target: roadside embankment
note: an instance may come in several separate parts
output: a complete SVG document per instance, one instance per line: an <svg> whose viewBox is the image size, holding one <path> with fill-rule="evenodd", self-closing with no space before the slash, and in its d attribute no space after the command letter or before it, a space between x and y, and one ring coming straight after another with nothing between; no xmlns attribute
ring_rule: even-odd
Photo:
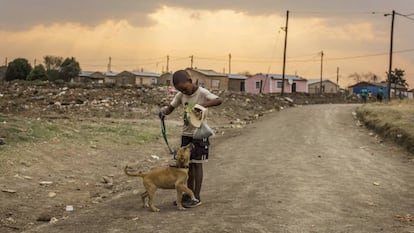
<svg viewBox="0 0 414 233"><path fill-rule="evenodd" d="M414 116L414 100L403 100L401 101L391 101L390 103L376 104L369 104L361 106L357 110L357 116L367 127L375 131L385 139L393 141L407 149L409 152L414 153L414 126L413 122Z"/></svg>

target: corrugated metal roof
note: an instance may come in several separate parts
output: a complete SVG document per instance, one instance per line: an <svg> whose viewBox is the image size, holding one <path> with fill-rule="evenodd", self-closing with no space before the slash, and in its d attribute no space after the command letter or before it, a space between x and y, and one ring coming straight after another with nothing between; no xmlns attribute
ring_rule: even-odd
<svg viewBox="0 0 414 233"><path fill-rule="evenodd" d="M117 75L118 74L120 73L116 72L105 72L104 75L108 77L113 77Z"/></svg>
<svg viewBox="0 0 414 233"><path fill-rule="evenodd" d="M200 73L206 76L214 76L225 77L229 76L227 74L219 73L213 70L201 69L192 69L192 70Z"/></svg>
<svg viewBox="0 0 414 233"><path fill-rule="evenodd" d="M313 79L311 80L307 80L308 85L311 84L320 83L320 78L319 80L317 79ZM324 79L323 78L322 83L325 82L331 82L333 84L338 85L332 81L328 79Z"/></svg>
<svg viewBox="0 0 414 233"><path fill-rule="evenodd" d="M131 71L133 72L129 72L137 76L153 77L158 77L156 78L160 77L160 74L155 73L145 72Z"/></svg>
<svg viewBox="0 0 414 233"><path fill-rule="evenodd" d="M81 77L88 77L94 73L95 72L89 71L81 71L79 75Z"/></svg>
<svg viewBox="0 0 414 233"><path fill-rule="evenodd" d="M285 79L293 80L298 81L305 81L307 80L299 76L295 75L285 75ZM267 75L273 79L282 79L282 74L269 74Z"/></svg>
<svg viewBox="0 0 414 233"><path fill-rule="evenodd" d="M350 86L348 87L350 88L358 86L374 86L386 88L388 87L387 83L383 82L385 83L379 83L363 81L361 82L360 82ZM407 88L401 85L397 85L396 84L397 88L401 89L405 89ZM391 88L394 88L394 84L391 84Z"/></svg>
<svg viewBox="0 0 414 233"><path fill-rule="evenodd" d="M230 79L235 79L244 80L248 78L247 76L238 74L229 74L228 77Z"/></svg>

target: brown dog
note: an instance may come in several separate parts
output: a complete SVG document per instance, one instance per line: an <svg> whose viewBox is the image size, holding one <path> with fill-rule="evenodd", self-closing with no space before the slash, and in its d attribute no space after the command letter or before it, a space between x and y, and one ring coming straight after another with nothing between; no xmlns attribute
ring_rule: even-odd
<svg viewBox="0 0 414 233"><path fill-rule="evenodd" d="M182 147L177 151L176 160L176 166L162 167L154 169L146 173L138 172L140 173L130 173L128 170L128 164L124 170L125 174L129 176L138 176L143 178L143 184L146 190L146 191L141 194L142 199L144 208L149 206L153 212L157 212L160 210L153 205L153 199L157 188L166 189L176 189L177 193L177 206L180 211L185 209L182 205L182 194L183 192L189 195L193 201L198 201L195 197L193 192L186 186L186 184L188 177L189 160L191 152L193 148L193 144L189 144L189 145ZM146 204L146 200L148 197L148 204Z"/></svg>

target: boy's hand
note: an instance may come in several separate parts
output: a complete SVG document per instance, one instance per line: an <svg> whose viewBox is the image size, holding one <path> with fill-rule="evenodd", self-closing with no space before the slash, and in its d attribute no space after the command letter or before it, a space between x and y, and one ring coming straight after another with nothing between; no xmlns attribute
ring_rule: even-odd
<svg viewBox="0 0 414 233"><path fill-rule="evenodd" d="M173 108L170 104L170 106L165 106L160 109L159 116L161 119L165 118L165 116L170 114L174 109L174 106Z"/></svg>
<svg viewBox="0 0 414 233"><path fill-rule="evenodd" d="M168 113L168 106L165 106L161 108L160 111L158 115L160 119L164 119L165 117Z"/></svg>
<svg viewBox="0 0 414 233"><path fill-rule="evenodd" d="M165 117L165 113L161 110L158 115L161 120L163 120Z"/></svg>

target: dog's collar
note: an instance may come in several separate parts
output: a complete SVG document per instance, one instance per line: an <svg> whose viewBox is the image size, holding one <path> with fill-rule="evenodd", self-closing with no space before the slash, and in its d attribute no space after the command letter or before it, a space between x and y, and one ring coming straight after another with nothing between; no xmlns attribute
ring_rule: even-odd
<svg viewBox="0 0 414 233"><path fill-rule="evenodd" d="M170 165L170 167L179 168L183 168L187 169L190 167L188 166L180 166L174 165Z"/></svg>

